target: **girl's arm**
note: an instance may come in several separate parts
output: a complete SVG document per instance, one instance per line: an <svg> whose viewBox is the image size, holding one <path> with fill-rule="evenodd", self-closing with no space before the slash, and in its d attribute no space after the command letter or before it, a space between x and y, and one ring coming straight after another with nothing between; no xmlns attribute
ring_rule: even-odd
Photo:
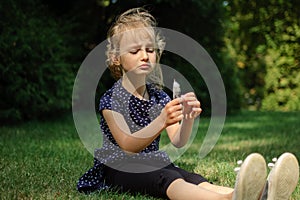
<svg viewBox="0 0 300 200"><path fill-rule="evenodd" d="M191 135L193 126L194 120L202 111L200 107L200 103L197 99L194 93L188 93L183 96L182 95L183 103L182 101L183 107L183 116L184 116L180 124L178 123L177 123L166 128L169 137L171 141L174 146L179 148L184 146L188 141Z"/></svg>
<svg viewBox="0 0 300 200"><path fill-rule="evenodd" d="M183 119L182 107L180 98L178 98L169 102L161 112L160 115L147 126L136 132L131 133L129 128L124 118L120 113L110 110L103 110L102 113L114 138L120 147L122 149L127 152L137 153L146 148L165 128L169 126L177 123Z"/></svg>

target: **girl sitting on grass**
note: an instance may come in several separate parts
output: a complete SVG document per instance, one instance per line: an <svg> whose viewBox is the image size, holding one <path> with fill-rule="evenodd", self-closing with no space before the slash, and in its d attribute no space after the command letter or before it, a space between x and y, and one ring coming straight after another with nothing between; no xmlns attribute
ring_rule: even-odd
<svg viewBox="0 0 300 200"><path fill-rule="evenodd" d="M128 192L132 194L143 194L160 198L190 200L196 199L215 200L228 200L233 199L256 200L263 196L276 194L281 188L287 193L284 199L288 199L296 186L298 178L292 178L291 173L295 176L298 171L298 162L292 154L285 154L277 166L274 175L276 182L287 181L291 184L283 186L279 185L274 188L273 184L262 192L266 182L266 164L264 158L256 153L250 154L242 165L238 175L235 189L211 184L208 180L201 175L189 172L174 165L167 154L159 149L160 134L165 130L172 144L179 148L186 144L191 134L194 120L202 111L200 104L194 93L190 92L172 100L162 89L162 78L159 60L164 48L165 43L159 33L155 30L156 22L152 15L142 8L133 8L119 16L108 32L108 44L107 48L108 66L117 82L100 99L101 128L103 133L103 147L95 151L95 161L94 166L80 178L77 187L80 192L88 193L106 188L115 189L120 192ZM288 163L290 171L284 169ZM273 177L269 177L270 183Z"/></svg>

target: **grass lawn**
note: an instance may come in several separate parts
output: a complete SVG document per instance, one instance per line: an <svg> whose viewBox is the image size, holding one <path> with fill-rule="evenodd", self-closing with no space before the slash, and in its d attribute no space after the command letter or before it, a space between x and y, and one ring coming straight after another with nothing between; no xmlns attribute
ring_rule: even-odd
<svg viewBox="0 0 300 200"><path fill-rule="evenodd" d="M1 149L0 158L0 199L101 199L106 200L110 199L114 200L119 199L153 199L153 198L142 196L135 197L124 194L122 195L110 192L95 193L87 196L76 192L76 182L81 175L93 165L93 157L83 146L75 129L72 117L68 116L62 119L44 122L30 122L15 126L4 126L0 127L0 145ZM216 184L233 187L235 180L235 174L233 170L236 165L236 161L240 159L244 159L249 153L258 152L265 156L267 162L270 162L273 157L277 157L282 153L288 151L294 153L300 161L300 112L253 112L247 111L236 115L227 117L223 131L218 142L211 153L207 155L204 159L199 159L198 154L201 144L201 142L209 124L209 119L201 118L200 127L196 138L190 148L175 163L181 167L201 174ZM293 194L291 199L295 200L300 199L300 185L299 183ZM166 143L166 137L162 137L162 143Z"/></svg>

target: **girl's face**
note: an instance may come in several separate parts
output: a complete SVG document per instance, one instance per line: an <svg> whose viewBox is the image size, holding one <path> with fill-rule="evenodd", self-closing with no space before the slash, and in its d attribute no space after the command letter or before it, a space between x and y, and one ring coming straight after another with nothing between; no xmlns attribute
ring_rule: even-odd
<svg viewBox="0 0 300 200"><path fill-rule="evenodd" d="M156 62L156 53L154 44L153 40L147 31L138 29L134 29L131 31L126 31L122 36L120 42L120 54L119 61L123 68L126 73L129 72L133 73L137 75L147 75L152 71L155 66Z"/></svg>

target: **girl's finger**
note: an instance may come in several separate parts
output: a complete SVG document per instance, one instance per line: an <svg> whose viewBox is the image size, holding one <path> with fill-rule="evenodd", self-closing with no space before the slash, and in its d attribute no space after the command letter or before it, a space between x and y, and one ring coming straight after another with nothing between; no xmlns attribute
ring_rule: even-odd
<svg viewBox="0 0 300 200"><path fill-rule="evenodd" d="M195 97L196 96L194 92L189 92L181 96L188 96L186 97L190 96L194 96Z"/></svg>
<svg viewBox="0 0 300 200"><path fill-rule="evenodd" d="M172 113L178 111L182 111L182 107L184 107L180 104L173 106L169 108L168 109L168 113Z"/></svg>
<svg viewBox="0 0 300 200"><path fill-rule="evenodd" d="M186 114L185 118L188 119L196 118L197 116L201 114L202 110L201 108L193 108L191 112L192 113Z"/></svg>
<svg viewBox="0 0 300 200"><path fill-rule="evenodd" d="M169 117L172 119L175 118L180 117L178 116L182 115L182 111L178 111L170 113Z"/></svg>
<svg viewBox="0 0 300 200"><path fill-rule="evenodd" d="M183 100L184 101L188 101L197 100L195 96L187 96L185 95L181 97Z"/></svg>
<svg viewBox="0 0 300 200"><path fill-rule="evenodd" d="M181 97L177 97L179 98L174 99L167 104L174 105L181 104L183 100Z"/></svg>
<svg viewBox="0 0 300 200"><path fill-rule="evenodd" d="M199 107L200 106L200 102L198 101L190 101L186 103L191 106L198 106Z"/></svg>

